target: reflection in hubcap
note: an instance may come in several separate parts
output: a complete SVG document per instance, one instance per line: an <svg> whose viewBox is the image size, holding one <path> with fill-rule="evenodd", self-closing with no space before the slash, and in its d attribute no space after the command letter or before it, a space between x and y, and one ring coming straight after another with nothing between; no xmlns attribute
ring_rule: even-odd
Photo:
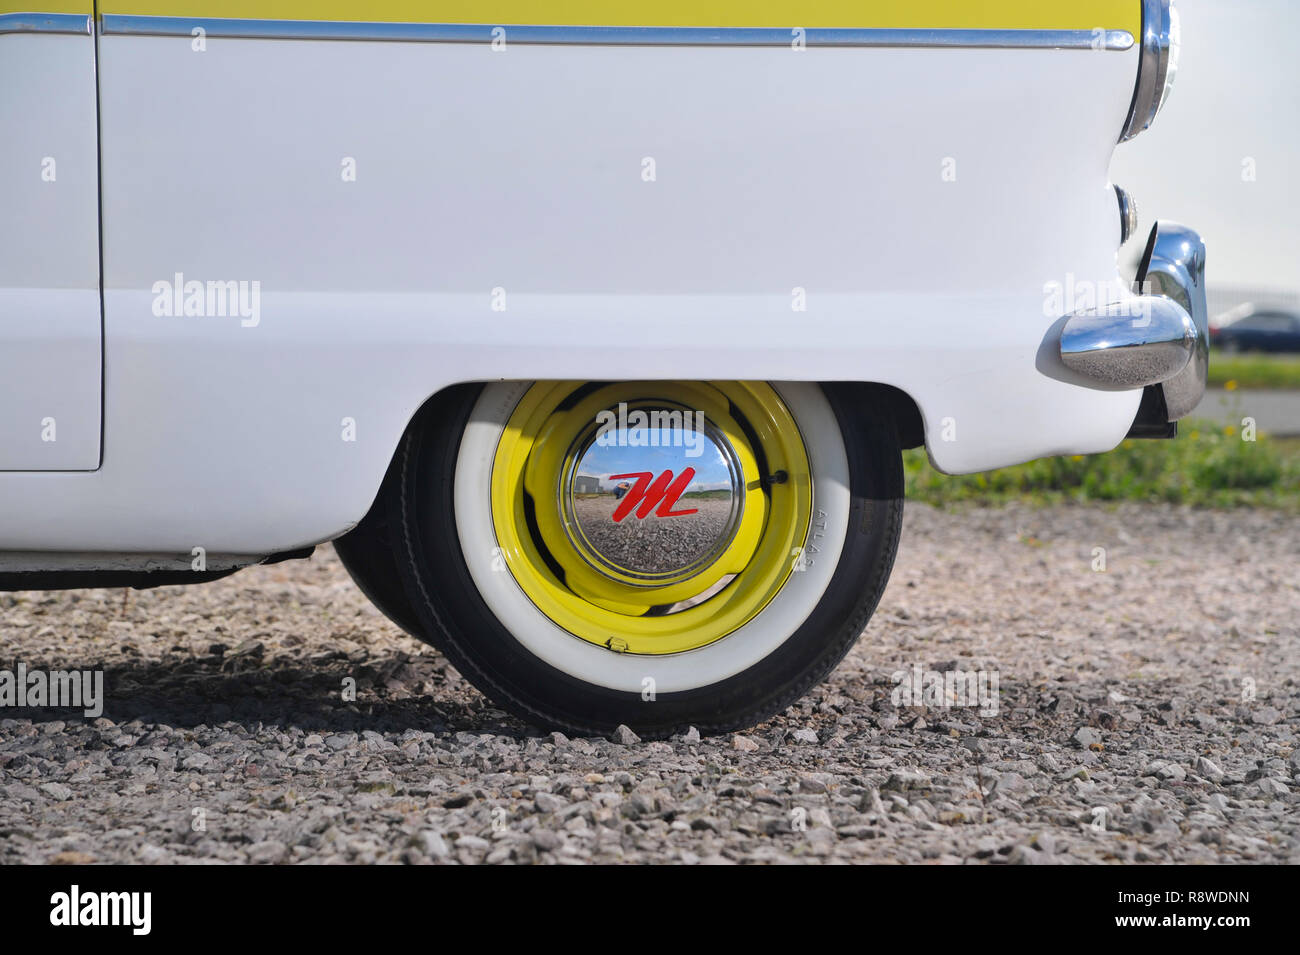
<svg viewBox="0 0 1300 955"><path fill-rule="evenodd" d="M729 439L699 413L662 401L627 402L604 412L578 440L561 480L559 495L564 527L577 551L602 573L649 587L687 578L711 564L730 545L740 521L744 498L743 473Z"/></svg>

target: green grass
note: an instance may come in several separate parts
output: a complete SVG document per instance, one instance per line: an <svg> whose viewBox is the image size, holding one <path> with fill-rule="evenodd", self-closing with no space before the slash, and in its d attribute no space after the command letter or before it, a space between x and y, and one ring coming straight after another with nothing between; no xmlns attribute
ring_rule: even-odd
<svg viewBox="0 0 1300 955"><path fill-rule="evenodd" d="M975 475L945 476L931 468L923 448L903 454L908 498L939 506L958 504L993 504L1016 500L1045 504L1066 501L1092 502L1137 501L1177 503L1201 507L1267 507L1300 512L1300 439L1274 439L1261 434L1255 442L1243 441L1238 429L1205 421L1183 421L1178 438L1171 441L1125 440L1118 449L1106 454L1049 458Z"/></svg>
<svg viewBox="0 0 1300 955"><path fill-rule="evenodd" d="M1300 355L1244 354L1225 355L1216 349L1211 351L1209 369L1209 386L1214 387L1226 387L1260 389L1300 389Z"/></svg>

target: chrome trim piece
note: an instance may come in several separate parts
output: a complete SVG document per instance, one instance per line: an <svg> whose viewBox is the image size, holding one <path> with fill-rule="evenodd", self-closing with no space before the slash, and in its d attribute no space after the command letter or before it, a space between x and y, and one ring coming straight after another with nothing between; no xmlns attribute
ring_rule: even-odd
<svg viewBox="0 0 1300 955"><path fill-rule="evenodd" d="M1150 295L1135 308L1133 302L1115 303L1073 314L1062 329L1060 348L1062 362L1074 371L1107 385L1122 388L1136 388L1169 380L1181 372L1192 357L1195 341L1195 331L1189 314L1171 299Z"/></svg>
<svg viewBox="0 0 1300 955"><path fill-rule="evenodd" d="M0 35L27 33L93 35L93 21L90 16L82 14L24 13L0 14Z"/></svg>
<svg viewBox="0 0 1300 955"><path fill-rule="evenodd" d="M1139 220L1137 206L1131 195L1117 184L1114 188L1117 196L1119 207L1121 230L1121 240L1119 244L1123 245L1137 231Z"/></svg>
<svg viewBox="0 0 1300 955"><path fill-rule="evenodd" d="M431 42L492 42L503 29L506 44L681 45L791 46L795 34L791 28L633 27L356 22L165 17L104 14L100 20L103 35L189 36L200 26L208 37L286 39L375 40ZM1089 30L953 30L805 28L804 41L807 46L834 47L925 47L1065 49L1123 51L1133 48L1135 40L1128 31L1106 30L1103 39Z"/></svg>
<svg viewBox="0 0 1300 955"><path fill-rule="evenodd" d="M1118 142L1128 141L1150 126L1160 109L1169 67L1173 25L1172 0L1143 0L1140 62L1134 95L1128 116Z"/></svg>
<svg viewBox="0 0 1300 955"><path fill-rule="evenodd" d="M1187 367L1162 385L1169 421L1175 421L1189 414L1201 400L1207 385L1209 340L1208 315L1204 277L1206 254L1204 242L1198 233L1177 223L1162 222L1155 225L1149 261L1137 278L1137 287L1172 300L1188 312L1196 333L1193 353Z"/></svg>
<svg viewBox="0 0 1300 955"><path fill-rule="evenodd" d="M1205 391L1208 368L1208 323L1204 282L1205 246L1198 234L1180 225L1166 222L1154 226L1135 288L1137 298L1071 314L1063 327L1059 344L1062 362L1070 369L1108 386L1128 389L1161 383L1170 422L1191 413Z"/></svg>
<svg viewBox="0 0 1300 955"><path fill-rule="evenodd" d="M626 403L608 411L620 423L641 412L647 424L619 425L601 433L593 426L580 438L558 485L558 505L566 533L576 552L595 570L613 579L636 586L654 587L683 581L710 567L731 544L741 523L746 490L743 469L728 436L700 413L672 403L647 400ZM705 487L709 497L687 496L702 489L696 478L696 471L726 478L720 486Z"/></svg>

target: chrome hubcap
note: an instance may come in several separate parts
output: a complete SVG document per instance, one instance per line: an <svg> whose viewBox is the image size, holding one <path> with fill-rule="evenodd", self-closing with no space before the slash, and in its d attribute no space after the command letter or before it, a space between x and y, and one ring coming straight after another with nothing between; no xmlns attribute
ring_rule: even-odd
<svg viewBox="0 0 1300 955"><path fill-rule="evenodd" d="M708 567L730 544L739 526L744 499L743 472L730 441L700 413L663 401L627 402L601 413L595 423L576 442L559 485L559 501L566 533L582 558L605 575L653 587L688 578Z"/></svg>

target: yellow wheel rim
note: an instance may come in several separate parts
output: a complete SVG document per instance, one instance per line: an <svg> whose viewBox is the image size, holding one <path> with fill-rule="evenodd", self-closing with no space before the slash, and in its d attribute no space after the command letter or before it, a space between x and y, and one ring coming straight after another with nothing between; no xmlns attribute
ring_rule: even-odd
<svg viewBox="0 0 1300 955"><path fill-rule="evenodd" d="M749 622L780 590L797 564L808 531L812 504L812 482L807 455L791 413L769 384L741 382L624 382L612 383L539 382L527 389L507 421L495 452L491 481L492 518L498 546L508 570L536 608L573 636L618 652L649 654L677 653L706 646ZM691 490L691 476L678 469L672 488L686 487L680 499L669 494L652 514L656 487L642 480L622 499L602 489L612 485L609 474L581 479L605 483L589 504L575 503L574 486L580 462L619 460L619 450L594 458L596 423L628 409L677 409L695 413L696 441L726 459L732 490ZM710 517L726 509L705 502L724 492L731 498L728 522L709 551L656 574L635 573L605 559L585 533L573 509L626 511L626 537L644 530L634 524L653 524L659 540L671 540L688 519L677 516L707 510ZM645 462L673 452L629 451L625 453ZM648 479L656 470L648 465L642 469ZM657 483L661 491L671 470Z"/></svg>

